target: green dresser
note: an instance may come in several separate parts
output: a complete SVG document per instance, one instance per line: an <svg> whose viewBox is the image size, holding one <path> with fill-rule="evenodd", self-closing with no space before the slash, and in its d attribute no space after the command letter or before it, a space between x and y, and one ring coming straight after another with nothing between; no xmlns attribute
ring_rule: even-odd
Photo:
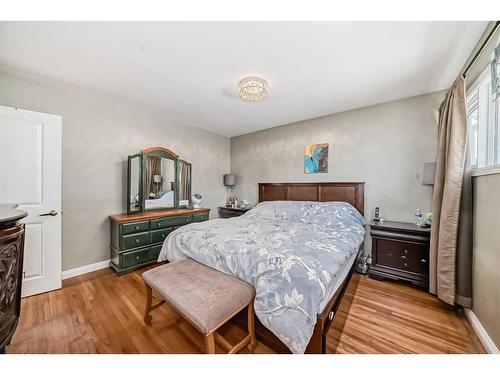
<svg viewBox="0 0 500 375"><path fill-rule="evenodd" d="M156 262L162 246L163 242L172 231L184 225L195 222L200 222L208 220L210 210L201 208L199 209L176 209L160 211L144 212L133 214L113 215L109 217L111 225L111 259L110 266L117 275L122 275L142 267Z"/></svg>

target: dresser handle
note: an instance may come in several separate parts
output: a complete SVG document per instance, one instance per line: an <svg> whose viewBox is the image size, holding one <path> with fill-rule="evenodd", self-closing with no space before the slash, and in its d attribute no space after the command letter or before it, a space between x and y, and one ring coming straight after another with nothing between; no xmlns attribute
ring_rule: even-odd
<svg viewBox="0 0 500 375"><path fill-rule="evenodd" d="M140 228L137 224L135 227L135 230L139 230Z"/></svg>
<svg viewBox="0 0 500 375"><path fill-rule="evenodd" d="M140 257L138 255L135 257L137 261L138 259L139 261Z"/></svg>
<svg viewBox="0 0 500 375"><path fill-rule="evenodd" d="M406 266L407 268L408 264L406 262L403 264L405 268Z"/></svg>
<svg viewBox="0 0 500 375"><path fill-rule="evenodd" d="M161 234L161 237L164 238L165 238L165 234Z"/></svg>
<svg viewBox="0 0 500 375"><path fill-rule="evenodd" d="M427 262L426 259L421 259L421 262L426 263Z"/></svg>
<svg viewBox="0 0 500 375"><path fill-rule="evenodd" d="M408 250L405 249L403 250L404 254L408 254Z"/></svg>
<svg viewBox="0 0 500 375"><path fill-rule="evenodd" d="M406 256L402 255L401 257L402 259L406 259Z"/></svg>
<svg viewBox="0 0 500 375"><path fill-rule="evenodd" d="M135 239L135 243L139 244L138 243L141 241L139 239Z"/></svg>

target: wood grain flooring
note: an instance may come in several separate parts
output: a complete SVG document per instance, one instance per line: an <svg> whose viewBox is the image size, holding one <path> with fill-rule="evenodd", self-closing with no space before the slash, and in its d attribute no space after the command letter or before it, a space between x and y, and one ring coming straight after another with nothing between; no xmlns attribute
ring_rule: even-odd
<svg viewBox="0 0 500 375"><path fill-rule="evenodd" d="M7 353L200 353L204 351L204 341L202 335L166 304L153 312L152 326L143 325L143 312L145 301L145 291L141 277L144 268L119 278L107 269L63 281L63 289L22 299L21 321L11 344L7 349ZM334 346L334 334L330 331L327 341L328 352L345 353L485 353L483 348L462 313L448 307L429 294L401 284L373 280L363 276L357 276L359 281L350 310L347 314L347 320L338 344ZM230 323L221 330L230 343L236 343L245 336L245 331ZM271 349L259 342L254 353L272 353ZM219 346L217 352L225 352Z"/></svg>

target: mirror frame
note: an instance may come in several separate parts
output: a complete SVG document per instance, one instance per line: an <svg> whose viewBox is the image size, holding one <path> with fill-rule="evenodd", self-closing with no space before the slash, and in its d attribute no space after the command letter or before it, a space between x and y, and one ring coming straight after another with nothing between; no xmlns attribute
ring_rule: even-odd
<svg viewBox="0 0 500 375"><path fill-rule="evenodd" d="M142 199L143 194L142 193L142 154L135 154L128 156L127 177L127 196L126 200L127 204L127 214L135 214L133 213L143 212ZM139 158L139 163L138 186L138 193L139 197L138 204L138 210L132 210L130 199L131 192L132 188L131 183L131 161L136 158Z"/></svg>
<svg viewBox="0 0 500 375"><path fill-rule="evenodd" d="M147 211L153 211L173 209L177 209L178 207L178 155L172 151L166 148L160 147L152 147L141 151L141 176L142 180L141 187L142 192L141 197L141 203L142 212ZM145 166L146 158L150 156L155 156L164 158L169 159L174 161L174 207L166 207L154 208L146 209L145 200L145 196L144 192L146 188Z"/></svg>

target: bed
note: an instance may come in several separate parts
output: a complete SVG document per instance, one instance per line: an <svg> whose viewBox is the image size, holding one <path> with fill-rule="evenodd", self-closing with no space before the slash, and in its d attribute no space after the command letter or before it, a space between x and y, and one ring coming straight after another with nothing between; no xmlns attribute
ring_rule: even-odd
<svg viewBox="0 0 500 375"><path fill-rule="evenodd" d="M188 257L218 270L232 275L253 285L256 291L255 312L259 322L256 327L259 339L279 352L305 353L324 353L326 349L326 336L348 286L363 242L366 222L362 215L364 203L363 183L290 183L286 184L259 184L259 205L240 217L229 219L217 219L182 227L171 233L164 243L159 257L160 261L174 261Z"/></svg>

